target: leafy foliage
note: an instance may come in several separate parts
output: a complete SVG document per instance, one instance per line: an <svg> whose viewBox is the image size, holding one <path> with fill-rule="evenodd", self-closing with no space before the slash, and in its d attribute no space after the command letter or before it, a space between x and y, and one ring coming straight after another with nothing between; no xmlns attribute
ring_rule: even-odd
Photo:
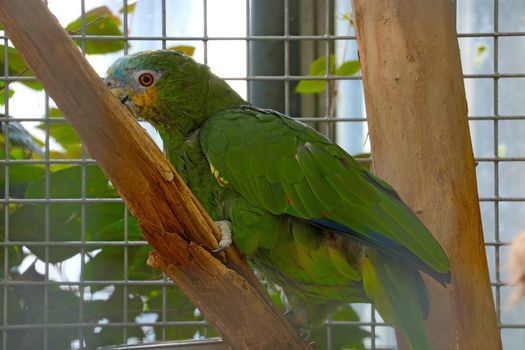
<svg viewBox="0 0 525 350"><path fill-rule="evenodd" d="M119 17L115 16L108 7L102 6L93 9L85 13L85 17L81 17L69 24L65 29L71 34L79 33L82 29L82 25L85 25L85 35L108 35L121 36L124 34L120 29L121 22ZM121 40L85 40L85 49L87 54L100 54L120 51L120 50L124 49L125 43ZM77 45L81 46L82 45L80 40L76 40Z"/></svg>
<svg viewBox="0 0 525 350"><path fill-rule="evenodd" d="M343 76L352 76L358 73L360 69L359 61L355 60L343 62L340 66L336 67L335 62L335 55L330 55L328 61L326 56L323 56L315 60L310 64L308 76L321 77L326 76L328 71L330 75ZM295 91L300 94L313 94L322 92L326 90L327 82L326 80L307 80L301 80L297 85Z"/></svg>
<svg viewBox="0 0 525 350"><path fill-rule="evenodd" d="M331 326L331 333L330 337L332 346L331 349L342 349L365 350L363 342L365 338L370 337L370 332L364 330L356 325L349 326L346 324L343 326ZM328 348L328 336L326 328L323 325L311 330L309 334L308 341L314 344L315 350L323 350ZM359 317L349 304L334 313L331 317L332 321L359 322ZM286 312L286 308L281 295L281 291L276 289L268 285L268 291L272 300L277 307L284 312Z"/></svg>
<svg viewBox="0 0 525 350"><path fill-rule="evenodd" d="M88 249L82 277L86 281L99 281L87 287L33 284L9 287L8 295L10 308L8 314L10 324L42 324L45 311L49 323L76 323L80 321L79 309L82 302L83 322L93 325L82 328L88 350L99 346L127 342L122 336L122 329L114 327L104 327L100 322L116 322L133 321L145 314L160 316L165 311L172 321L203 320L195 315L195 308L181 292L174 288L163 288L154 282L162 278L160 272L149 267L145 263L151 248L144 244L128 246L122 245L111 246L103 245ZM44 246L37 244L46 241L46 225L49 241L54 242L81 241L82 230L86 241L123 241L126 227L128 242L135 242L141 240L138 222L128 213L126 222L124 218L127 208L120 202L78 204L65 202L46 205L32 204L14 205L9 211L9 240L27 242L24 246L16 246L8 248L9 276L2 276L4 269L0 269L0 279L8 278L12 280L44 282L44 276L37 271L34 263L20 275L17 268L24 258L34 255L34 260L48 261L58 269L65 260L78 256L80 249L75 246ZM9 186L11 198L35 199L118 198L118 194L98 166L94 165L60 167L46 172L44 165L32 164L11 164L9 168ZM23 148L24 152L16 153L17 159L34 159L39 156L34 149L36 143L25 129L14 121L10 123L10 149ZM42 329L36 328L8 331L9 348L27 348L29 344L44 341ZM56 349L69 348L71 341L79 338L79 333L67 328L54 328L48 332L48 347ZM63 153L69 154L79 146L73 141L79 138L68 124L64 124L62 128L49 128L50 135L64 148ZM197 325L192 327L171 327L165 331L173 339L190 338L203 327ZM136 327L127 327L127 337L145 338L147 332L138 322ZM152 281L152 285L129 286L113 285L112 281L131 280ZM0 240L4 240L5 214L0 216ZM5 171L0 171L0 191L5 188ZM44 288L47 288L48 308L44 309ZM0 261L4 261L5 249L0 249ZM168 310L162 311L163 302L167 302ZM124 299L128 313L124 315ZM153 329L160 334L160 326ZM17 126L11 133L11 125ZM97 293L104 296L94 298Z"/></svg>
<svg viewBox="0 0 525 350"><path fill-rule="evenodd" d="M64 152L52 152L52 158L79 159L82 155L81 141L74 129L67 122L63 121L61 122L56 121L47 123L42 122L36 127L44 131L49 130L49 133L53 140L63 147ZM60 110L56 108L49 108L48 116L50 119L63 117L63 116Z"/></svg>
<svg viewBox="0 0 525 350"><path fill-rule="evenodd" d="M194 53L195 51L195 47L183 45L178 45L180 46L176 46L168 48L168 50L179 51L191 57Z"/></svg>
<svg viewBox="0 0 525 350"><path fill-rule="evenodd" d="M363 342L365 338L370 337L370 333L357 326L347 326L349 325L339 326L335 325L331 327L331 334L330 336L333 349L343 349L364 350L365 348ZM310 337L315 345L315 349L325 349L328 342L328 335L325 327L314 329L310 335ZM347 322L351 321L358 322L360 318L348 304L346 307L340 310L332 316L332 321L343 321Z"/></svg>
<svg viewBox="0 0 525 350"><path fill-rule="evenodd" d="M6 98L4 91L0 91L0 105L5 105L5 96ZM13 96L15 92L13 90L9 90L8 93L8 99L12 97ZM5 88L4 87L4 83L0 84L1 89Z"/></svg>
<svg viewBox="0 0 525 350"><path fill-rule="evenodd" d="M111 12L109 8L105 6L101 6L86 12L84 17L80 17L66 26L66 30L72 35L77 35L82 33L82 26L84 25L85 35L96 36L122 36L121 21L119 17ZM4 67L5 50L7 50L7 63L9 76L34 76L34 75L16 49L12 47L6 47L0 44L0 67ZM113 52L117 52L124 49L125 43L121 40L103 40L85 40L83 45L81 40L75 40L75 43L80 46L84 45L85 50L87 54L104 54ZM32 81L22 80L23 84L35 90L43 90L41 84L37 81ZM5 83L0 81L0 105L5 104L5 96L4 91ZM136 3L135 2L128 5L126 10L122 9L120 13L133 13ZM10 89L9 94L9 98L13 95L14 91ZM0 30L3 30L1 23Z"/></svg>
<svg viewBox="0 0 525 350"><path fill-rule="evenodd" d="M0 165L0 192L6 197L6 183L10 199L40 200L46 198L65 200L59 203L39 204L23 203L0 207L0 241L3 241L8 227L9 240L25 244L0 249L0 280L32 281L32 284L8 286L9 324L40 324L44 322L44 312L49 323L86 323L82 331L87 350L104 345L124 343L130 338L143 339L152 331L140 325L143 319L162 319L164 311L169 321L203 320L192 304L177 288L165 288L157 282L162 280L162 274L145 263L151 248L143 243L137 222L120 201L80 203L66 199L90 198L117 199L119 195L97 165L54 164L47 167L42 163L17 164ZM15 160L38 160L43 158L43 142L32 135L16 120L3 121L7 117L0 114L0 158ZM66 122L58 109L52 107L47 115L51 120L36 127L50 134L50 140L60 149L48 151L51 159L80 159L82 155L81 141L74 129ZM99 7L87 12L84 20L78 18L66 27L70 34L79 34L84 23L86 35L122 35L120 19L106 7ZM78 259L81 251L85 251L85 262L82 268L82 278L89 285L60 285L61 278L51 285L46 283L44 275L36 267L38 261L48 261L51 268L60 271L67 259ZM36 327L7 331L8 349L31 348L44 342L43 328ZM67 349L80 336L79 329L52 327L47 332L48 349ZM0 46L0 65L4 66L4 51L7 49L9 76L29 76L33 75L15 48ZM199 324L192 326L171 327L164 329L155 325L152 330L158 335L165 333L168 339L190 339L198 332L204 332ZM101 54L123 50L124 42L116 40L87 40L85 44L86 54ZM126 339L120 327L104 327L104 323L135 322L136 326L126 327ZM83 241L113 242L117 245L104 244L82 248L73 243ZM33 259L33 263L20 273L19 267L24 259ZM113 281L142 281L140 285L115 285ZM23 81L24 84L34 89L43 89L37 81ZM4 83L0 83L0 105L5 103ZM119 12L133 13L136 2ZM192 47L180 47L176 49L192 54ZM9 274L5 277L3 264L7 261ZM9 154L5 154L5 142L9 142ZM5 290L0 287L0 301ZM5 139L7 125L9 139ZM6 211L9 224L5 225ZM51 242L46 248L42 242ZM9 98L14 92L10 87ZM89 281L98 281L90 286ZM48 300L45 308L44 297ZM152 281L151 285L142 283Z"/></svg>
<svg viewBox="0 0 525 350"><path fill-rule="evenodd" d="M0 45L0 67L4 67L6 62L5 61L5 52L7 49L7 56L8 74L11 76L33 76L33 74L28 67L22 57L15 48L9 47L6 48L4 45ZM30 88L38 90L42 90L42 87L40 83L36 81L27 81L25 79L22 83ZM4 94L5 82L0 82L0 93Z"/></svg>
<svg viewBox="0 0 525 350"><path fill-rule="evenodd" d="M128 3L127 7L124 7L119 10L119 13L123 13L122 14L126 12L126 13L130 14L134 12L136 7L137 1L130 3Z"/></svg>

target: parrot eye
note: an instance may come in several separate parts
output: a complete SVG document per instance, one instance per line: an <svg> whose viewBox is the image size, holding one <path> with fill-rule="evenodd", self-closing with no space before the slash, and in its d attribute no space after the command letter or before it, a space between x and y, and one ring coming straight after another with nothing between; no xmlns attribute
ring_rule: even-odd
<svg viewBox="0 0 525 350"><path fill-rule="evenodd" d="M144 87L148 87L152 86L155 81L155 78L153 74L149 72L143 72L145 73L140 74L138 78L138 82Z"/></svg>

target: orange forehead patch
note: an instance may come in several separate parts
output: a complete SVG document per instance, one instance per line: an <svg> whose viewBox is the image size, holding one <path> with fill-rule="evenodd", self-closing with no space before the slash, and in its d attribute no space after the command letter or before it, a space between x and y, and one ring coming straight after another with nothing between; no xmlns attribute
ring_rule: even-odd
<svg viewBox="0 0 525 350"><path fill-rule="evenodd" d="M157 99L158 95L156 89L152 87L146 90L141 94L134 95L132 98L133 102L137 107L142 108L147 108L153 105L153 104Z"/></svg>

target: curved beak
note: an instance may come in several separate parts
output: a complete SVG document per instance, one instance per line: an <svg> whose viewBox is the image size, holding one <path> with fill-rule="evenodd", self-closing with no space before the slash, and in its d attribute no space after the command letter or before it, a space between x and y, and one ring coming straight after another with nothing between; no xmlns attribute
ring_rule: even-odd
<svg viewBox="0 0 525 350"><path fill-rule="evenodd" d="M132 91L126 88L121 87L112 79L107 77L103 79L105 83L110 89L110 90L130 112L135 118L135 119L139 119L139 114L137 109L133 102L131 97Z"/></svg>
<svg viewBox="0 0 525 350"><path fill-rule="evenodd" d="M113 87L114 88L110 88L110 91L119 99L122 104L125 104L132 99L130 97L127 90L125 89Z"/></svg>

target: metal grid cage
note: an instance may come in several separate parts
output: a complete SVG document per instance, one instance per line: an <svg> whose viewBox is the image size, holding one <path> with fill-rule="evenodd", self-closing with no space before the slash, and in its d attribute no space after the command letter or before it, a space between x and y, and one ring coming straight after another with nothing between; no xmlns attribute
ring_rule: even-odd
<svg viewBox="0 0 525 350"><path fill-rule="evenodd" d="M7 34L0 32L2 44L3 75L0 79L3 100L1 177L3 182L2 231L0 238L0 333L2 350L37 345L43 349L70 348L75 349L130 342L216 336L199 313L162 275L144 266L148 246L138 234L136 224L119 198L97 170L94 162L45 93L28 89L35 80L13 55ZM311 124L338 142L352 154L359 154L367 162L368 145L362 88L359 74L348 76L334 76L330 59L333 55L335 67L357 58L354 32L349 20L350 1L334 0L232 0L220 2L211 0L139 0L135 5L129 0L80 0L71 4L49 0L49 6L65 26L78 18L77 26L67 27L83 53L90 53L93 45L117 45L105 55L88 55L88 59L101 73L117 56L146 49L165 49L180 45L194 47L195 59L210 66L251 102L262 107L271 107ZM508 278L504 266L508 243L523 227L525 188L520 175L524 168L525 145L520 136L524 125L525 69L522 58L525 51L525 6L521 0L457 0L458 28L469 108L488 258L495 301L505 349L520 349L525 340L524 307L509 309L505 306L511 287L504 285ZM337 334L357 324L370 332L364 343L370 349L395 349L395 336L370 306L360 305L360 321L326 321L325 339L326 349L337 349ZM105 20L106 9L119 18L116 31L92 34ZM297 94L297 84L306 80L318 82L315 94ZM313 62L322 62L317 74L310 69ZM29 104L37 107L32 110L23 109Z"/></svg>

